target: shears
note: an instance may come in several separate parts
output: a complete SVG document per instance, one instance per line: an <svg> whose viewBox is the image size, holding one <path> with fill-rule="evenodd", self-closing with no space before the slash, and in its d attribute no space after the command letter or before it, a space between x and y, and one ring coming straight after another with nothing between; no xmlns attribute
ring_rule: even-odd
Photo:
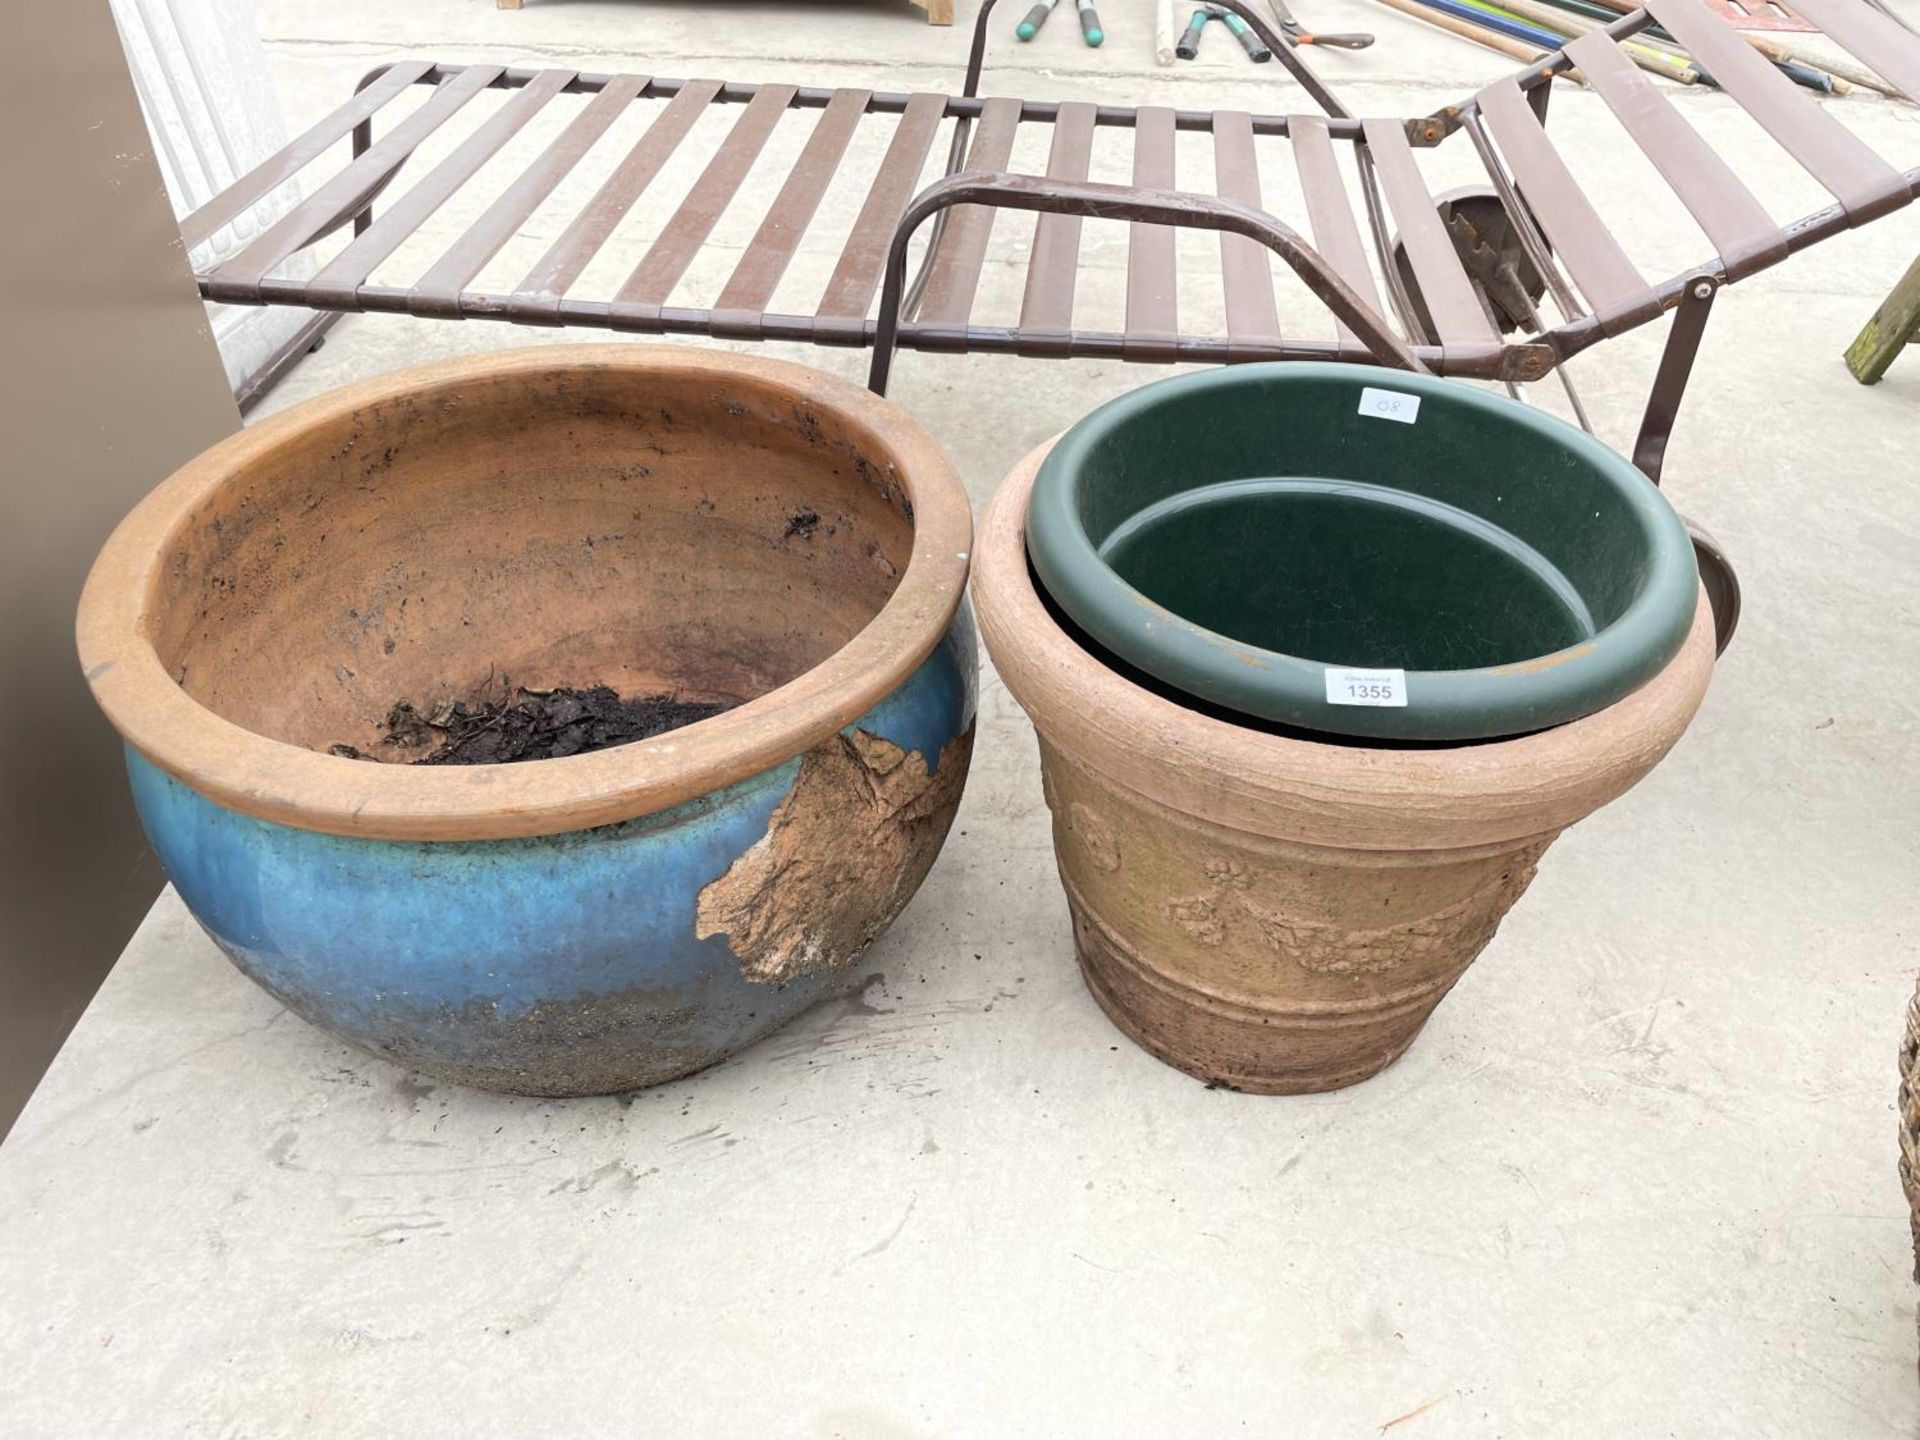
<svg viewBox="0 0 1920 1440"><path fill-rule="evenodd" d="M1329 34L1305 31L1283 0L1267 0L1279 26L1283 37L1296 45L1317 45L1355 50L1370 47L1376 38L1371 33L1345 33Z"/></svg>

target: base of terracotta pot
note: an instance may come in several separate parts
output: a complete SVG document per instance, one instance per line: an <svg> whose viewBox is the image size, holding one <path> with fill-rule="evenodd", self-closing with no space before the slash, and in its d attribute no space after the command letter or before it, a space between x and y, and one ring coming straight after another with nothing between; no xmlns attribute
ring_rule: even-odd
<svg viewBox="0 0 1920 1440"><path fill-rule="evenodd" d="M1181 985L1138 957L1092 915L1070 881L1062 876L1074 925L1075 952L1086 988L1113 1024L1132 1041L1164 1063L1215 1086L1256 1094L1306 1094L1342 1089L1382 1073L1408 1050L1431 1014L1465 970L1367 1008L1304 1014L1296 1008L1266 1012Z"/></svg>

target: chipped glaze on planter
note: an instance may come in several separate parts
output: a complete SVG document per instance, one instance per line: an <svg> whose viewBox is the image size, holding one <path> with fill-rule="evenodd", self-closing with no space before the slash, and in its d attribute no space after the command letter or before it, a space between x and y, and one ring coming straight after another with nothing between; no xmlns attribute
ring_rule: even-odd
<svg viewBox="0 0 1920 1440"><path fill-rule="evenodd" d="M1055 622L1035 591L1025 555L1024 514L1045 445L1017 467L993 498L981 526L972 585L983 634L1002 681L1033 720L1080 967L1091 993L1120 1028L1158 1058L1209 1081L1267 1094L1330 1090L1370 1077L1397 1059L1490 938L1560 831L1635 785L1680 737L1705 695L1714 656L1710 607L1701 603L1681 653L1640 691L1585 719L1516 740L1413 751L1332 745L1271 734L1215 719L1145 690L1100 662Z"/></svg>
<svg viewBox="0 0 1920 1440"><path fill-rule="evenodd" d="M962 597L970 539L969 506L944 456L904 414L858 389L797 366L658 346L566 346L424 368L336 392L227 441L168 480L114 534L90 578L79 623L82 661L105 711L126 738L134 796L154 846L191 911L238 967L321 1029L436 1078L525 1093L568 1095L636 1089L713 1064L859 976L859 957L911 899L945 839L970 762L976 696L974 623ZM495 656L531 686L596 682L745 702L719 717L640 743L564 759L465 769L372 764L317 752L329 738L362 745L391 700L459 693L484 681Z"/></svg>

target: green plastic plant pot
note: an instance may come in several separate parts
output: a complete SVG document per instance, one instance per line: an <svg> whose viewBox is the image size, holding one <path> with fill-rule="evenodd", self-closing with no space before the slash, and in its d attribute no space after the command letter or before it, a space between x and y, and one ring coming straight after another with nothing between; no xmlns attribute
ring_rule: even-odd
<svg viewBox="0 0 1920 1440"><path fill-rule="evenodd" d="M1524 734L1597 712L1641 687L1676 655L1692 623L1699 581L1686 527L1657 489L1623 457L1571 426L1505 398L1442 379L1366 366L1294 363L1227 367L1151 384L1100 407L1064 434L1039 471L1028 515L1027 550L1040 584L1070 622L1118 659L1171 689L1232 712L1314 733L1404 742L1454 742Z"/></svg>

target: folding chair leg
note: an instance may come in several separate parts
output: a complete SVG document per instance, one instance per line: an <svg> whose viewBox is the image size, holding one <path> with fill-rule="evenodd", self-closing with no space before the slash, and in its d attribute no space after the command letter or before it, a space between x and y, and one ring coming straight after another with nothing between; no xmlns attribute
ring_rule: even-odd
<svg viewBox="0 0 1920 1440"><path fill-rule="evenodd" d="M355 125L352 132L352 156L357 161L371 147L373 140L373 123L370 117ZM354 218L354 230L356 237L371 227L373 220L372 203L370 198L368 203ZM363 89L372 76L364 77L359 87Z"/></svg>
<svg viewBox="0 0 1920 1440"><path fill-rule="evenodd" d="M1677 307L1634 450L1632 462L1658 486L1670 436L1719 282L1711 276L1699 276L1689 282ZM1693 546L1701 578L1715 622L1716 654L1724 653L1737 626L1741 607L1741 587L1732 563L1713 535L1688 517L1682 516Z"/></svg>
<svg viewBox="0 0 1920 1440"><path fill-rule="evenodd" d="M1687 283L1676 310L1632 455L1634 464L1658 486L1667 447L1719 282L1711 276L1699 276Z"/></svg>
<svg viewBox="0 0 1920 1440"><path fill-rule="evenodd" d="M343 316L342 312L318 312L253 372L244 378L234 392L239 412L244 416L296 365L307 355L321 348L328 332Z"/></svg>

